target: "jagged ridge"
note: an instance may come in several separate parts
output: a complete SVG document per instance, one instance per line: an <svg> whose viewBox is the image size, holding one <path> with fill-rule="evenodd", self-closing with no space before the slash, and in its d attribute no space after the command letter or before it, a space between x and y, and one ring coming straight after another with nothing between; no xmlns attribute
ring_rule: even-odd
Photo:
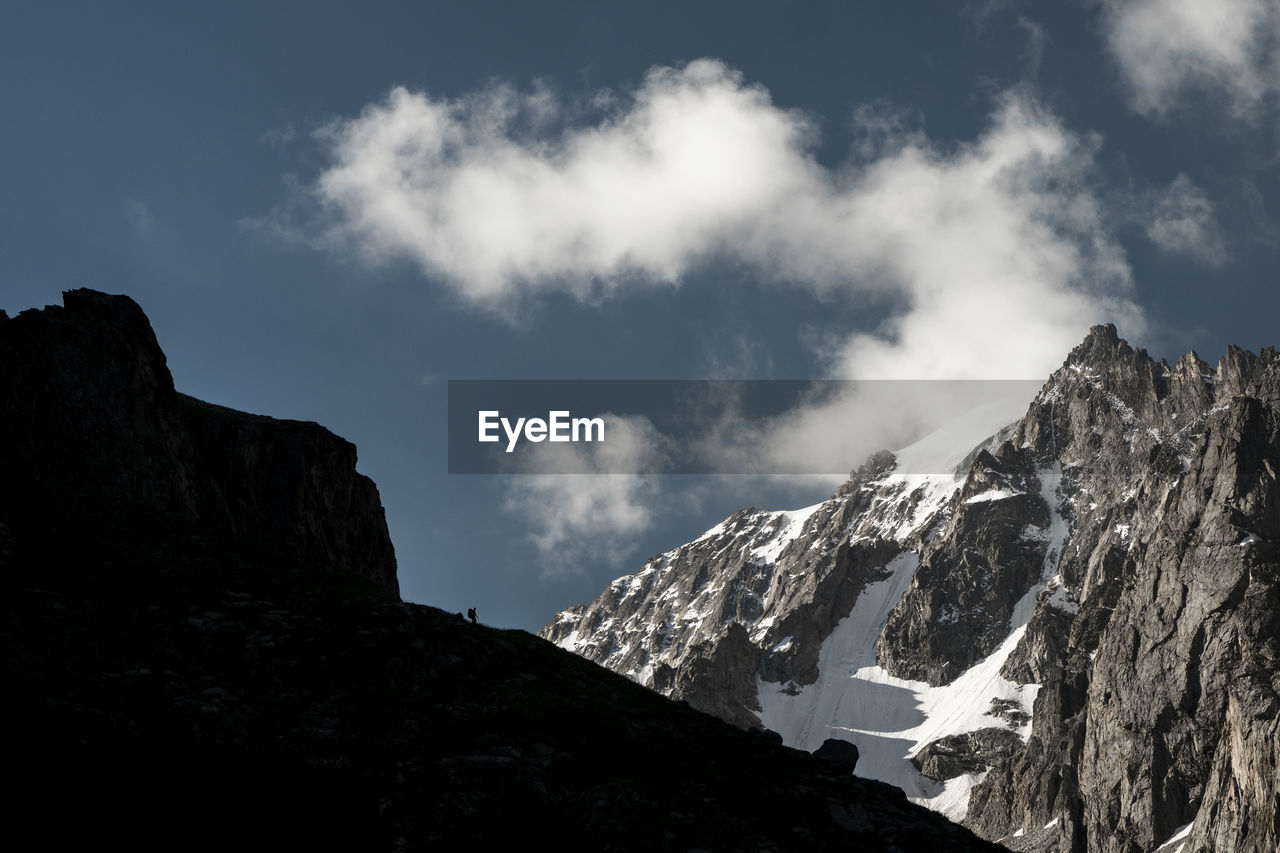
<svg viewBox="0 0 1280 853"><path fill-rule="evenodd" d="M1007 435L978 452L955 480L926 488L931 499L903 526L910 489L881 464L805 515L741 513L692 543L650 562L642 574L618 581L590 606L564 612L543 634L643 682L745 725L762 718L796 744L835 733L859 743L865 769L901 784L915 797L966 819L982 833L1029 849L1150 850L1186 827L1186 849L1273 850L1277 840L1277 578L1280 366L1271 348L1256 356L1232 346L1214 370L1191 353L1172 366L1122 342L1113 326L1099 326L1070 355ZM908 756L930 753L929 744L1001 724L1002 719L1026 745L977 755L974 771L937 784L902 766ZM876 709L896 708L896 719L874 720Z"/></svg>

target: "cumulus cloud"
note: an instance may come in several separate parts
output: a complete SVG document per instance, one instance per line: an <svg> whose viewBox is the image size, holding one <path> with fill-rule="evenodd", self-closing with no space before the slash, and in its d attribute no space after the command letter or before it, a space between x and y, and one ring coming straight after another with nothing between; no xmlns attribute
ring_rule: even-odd
<svg viewBox="0 0 1280 853"><path fill-rule="evenodd" d="M884 110L865 110L854 119L860 132L849 161L833 169L816 161L814 124L803 115L774 104L767 90L718 61L652 69L633 92L564 103L544 84L525 92L504 84L452 100L398 87L356 116L323 129L329 164L305 189L322 213L309 227L310 239L378 263L407 260L475 306L508 315L521 300L556 291L595 301L639 287L680 286L691 271L721 260L764 281L889 314L876 328L824 338L819 352L830 376L856 378L1045 378L1093 322L1115 321L1129 337L1144 334L1143 314L1133 301L1129 268L1099 199L1093 173L1098 138L1074 133L1023 91L1000 97L982 134L964 143L934 142ZM579 536L607 542L606 529L634 533L649 524L644 480L617 475L526 480L516 486L511 507L523 507L539 525L537 545L549 554ZM755 439L757 447L779 446L778 435L825 440L850 431L839 407L817 405ZM835 471L862 460L832 453ZM881 446L894 443L877 427L866 431Z"/></svg>
<svg viewBox="0 0 1280 853"><path fill-rule="evenodd" d="M767 279L803 287L826 297L890 299L904 309L874 335L859 335L829 354L836 376L1041 376L1092 321L1111 319L1138 333L1142 316L1129 298L1129 272L1121 250L1111 237L1089 180L1096 140L1072 134L1030 98L1013 92L999 101L984 135L965 145L945 147L887 125L878 127L877 157L831 171L812 158L813 126L801 115L774 105L767 91L716 60L699 60L680 67L654 68L630 97L617 96L594 122L575 123L545 86L524 94L506 85L452 101L398 88L355 118L325 129L332 160L311 189L331 218L322 237L329 245L350 246L374 262L407 257L475 304L503 311L519 298L552 290L598 299L626 287L679 283L690 270L713 260L731 260Z"/></svg>
<svg viewBox="0 0 1280 853"><path fill-rule="evenodd" d="M656 477L617 472L657 468L655 457L664 453L665 440L644 417L606 414L610 434L603 443L562 445L537 444L521 456L522 474L512 477L504 509L524 517L531 528L530 538L541 556L544 576L561 576L579 571L583 560L604 560L618 567L631 552L635 536L651 527L660 486Z"/></svg>
<svg viewBox="0 0 1280 853"><path fill-rule="evenodd" d="M1205 192L1185 174L1179 174L1167 187L1151 195L1148 200L1146 234L1151 241L1164 251L1192 256L1212 265L1220 264L1227 258L1221 231L1216 220L1214 205Z"/></svg>
<svg viewBox="0 0 1280 853"><path fill-rule="evenodd" d="M452 284L464 297L495 308L517 292L556 289L586 295L637 280L674 282L692 266L759 224L760 212L797 191L814 165L803 155L808 128L797 115L775 108L763 88L744 85L739 75L717 62L699 61L683 67L652 69L635 95L591 125L557 132L559 106L545 88L525 94L501 85L466 98L447 102L399 88L355 119L328 129L334 162L317 180L315 194L338 216L329 238L355 245L370 259L404 255Z"/></svg>
<svg viewBox="0 0 1280 853"><path fill-rule="evenodd" d="M1092 323L1109 317L1133 334L1142 332L1142 314L1130 298L1130 272L1090 182L1096 140L1077 137L1027 98L1009 94L998 107L986 132L972 143L948 151L916 139L859 171L843 189L824 226L836 230L825 237L839 245L838 258L849 270L874 270L898 295L904 307L873 334L857 333L829 354L833 375L861 378L1043 378Z"/></svg>
<svg viewBox="0 0 1280 853"><path fill-rule="evenodd" d="M1269 0L1103 0L1103 19L1107 42L1129 88L1132 106L1140 113L1162 115L1174 107L1180 97L1194 88L1226 96L1233 109L1247 115L1280 87L1274 53L1280 18L1280 2Z"/></svg>

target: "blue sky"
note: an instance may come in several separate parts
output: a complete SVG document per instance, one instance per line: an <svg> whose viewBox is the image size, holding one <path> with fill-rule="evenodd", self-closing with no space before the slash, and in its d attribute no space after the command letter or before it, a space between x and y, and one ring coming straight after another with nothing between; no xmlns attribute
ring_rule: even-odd
<svg viewBox="0 0 1280 853"><path fill-rule="evenodd" d="M652 554L690 539L736 508L814 502L830 485L683 478L641 483L580 477L574 497L555 483L446 475L445 384L449 378L761 378L1046 375L1093 321L1114 320L1131 341L1171 360L1192 347L1214 360L1229 342L1253 349L1276 343L1277 66L1266 34L1280 18L1273 0L1007 3L238 3L8 3L0 28L0 305L9 311L58 302L61 289L83 286L130 294L148 311L181 390L237 409L320 422L359 445L361 469L379 483L399 558L404 597L458 611L476 605L485 621L533 629Z"/></svg>

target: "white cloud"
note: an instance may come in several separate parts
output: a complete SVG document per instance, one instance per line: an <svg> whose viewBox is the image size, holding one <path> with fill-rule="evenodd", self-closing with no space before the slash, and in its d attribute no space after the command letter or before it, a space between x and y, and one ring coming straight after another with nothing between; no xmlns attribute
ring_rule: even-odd
<svg viewBox="0 0 1280 853"><path fill-rule="evenodd" d="M614 472L655 468L657 457L664 452L664 440L646 418L605 415L610 430L606 441L597 444L531 445L530 452L521 454L523 473L512 477L504 508L523 517L530 524L532 540L541 557L545 577L579 572L583 560L605 560L618 567L631 552L635 537L652 526L659 485L656 477Z"/></svg>
<svg viewBox="0 0 1280 853"><path fill-rule="evenodd" d="M652 69L635 96L591 126L556 133L550 130L559 109L545 88L524 95L504 85L458 101L435 100L399 87L356 119L329 129L335 163L316 182L316 193L339 217L330 238L355 244L367 257L407 256L451 283L467 298L496 308L518 292L557 289L582 295L611 290L633 279L674 282L694 264L741 237L758 222L761 211L797 190L814 166L803 154L807 127L796 115L774 108L762 88L743 85L739 75L719 63L699 60L684 67Z"/></svg>
<svg viewBox="0 0 1280 853"><path fill-rule="evenodd" d="M1225 96L1235 111L1243 116L1254 110L1280 86L1274 54L1280 19L1280 4L1274 0L1103 0L1103 21L1108 47L1116 59L1129 88L1133 107L1141 113L1159 115L1168 112L1187 91L1196 88Z"/></svg>
<svg viewBox="0 0 1280 853"><path fill-rule="evenodd" d="M852 124L854 135L853 154L865 162L898 149L908 141L925 142L925 138L916 128L923 124L923 116L916 112L912 112L891 101L882 100L861 104L853 111Z"/></svg>
<svg viewBox="0 0 1280 853"><path fill-rule="evenodd" d="M1089 182L1096 140L1074 136L1028 99L1011 94L999 106L986 133L976 141L949 152L917 141L867 167L845 188L822 227L836 230L827 239L838 244L840 261L850 269L878 271L906 305L873 334L858 333L829 355L834 375L864 378L1043 378L1081 338L1089 324L1111 318L1131 335L1143 332L1142 314L1130 299L1130 271Z"/></svg>
<svg viewBox="0 0 1280 853"><path fill-rule="evenodd" d="M897 134L891 125L879 127L879 158L831 171L811 157L812 126L800 115L775 106L766 91L719 62L700 59L680 68L654 68L631 98L619 98L594 124L560 126L567 111L543 86L524 94L504 85L452 102L397 88L358 117L325 130L333 161L311 188L332 216L324 241L354 247L373 262L408 257L473 303L502 312L537 291L566 291L587 299L654 283L678 285L687 271L715 259L732 260L771 280L790 283L835 298L889 297L906 307L875 335L857 335L829 357L837 376L1043 376L1096 320L1116 320L1131 334L1141 332L1141 314L1129 298L1129 273L1121 250L1112 238L1088 179L1096 141L1072 134L1028 97L1012 92L999 102L986 133L969 144L944 149L915 134Z"/></svg>
<svg viewBox="0 0 1280 853"><path fill-rule="evenodd" d="M746 418L730 408L707 434L704 446L698 448L700 456L713 461L717 471L775 471L782 475L808 479L803 472L826 472L840 477L882 449L898 450L934 432L966 423L965 429L951 431L953 447L962 454L1023 414L1043 381L1039 380L984 382L944 381L926 382L858 382L823 386L821 395L811 397L784 414L768 418ZM909 467L905 461L898 474L940 474L951 469L935 470L933 459L921 461L924 467Z"/></svg>
<svg viewBox="0 0 1280 853"><path fill-rule="evenodd" d="M1220 264L1227 258L1221 231L1216 220L1214 206L1208 195L1185 174L1179 174L1167 187L1149 196L1146 232L1149 239L1164 251L1192 256L1210 264Z"/></svg>
<svg viewBox="0 0 1280 853"><path fill-rule="evenodd" d="M891 309L877 329L828 338L821 352L831 376L870 378L1044 378L1095 322L1113 321L1131 338L1145 333L1143 314L1132 298L1129 268L1096 192L1093 171L1098 139L1073 133L1022 91L1000 98L982 135L964 144L938 144L873 110L859 115L866 144L840 169L826 168L813 157L814 127L803 115L775 106L767 91L718 61L700 60L681 67L652 69L634 93L591 99L590 107L560 103L545 85L525 93L500 85L462 99L446 100L398 88L357 117L330 126L321 134L332 161L308 189L327 214L318 240L331 248L353 249L373 263L407 259L474 305L508 315L521 300L555 290L593 301L636 287L679 286L690 270L724 260L741 272L829 298ZM519 480L509 505L532 518L538 547L549 556L588 539L606 551L649 525L653 483L628 474L588 476L554 475ZM816 446L841 432L841 410L820 406L755 437L755 447L777 447L779 436L808 436ZM912 425L869 425L857 439L876 449ZM839 445L832 452L834 470L856 466L858 447ZM587 457L584 470L619 470Z"/></svg>

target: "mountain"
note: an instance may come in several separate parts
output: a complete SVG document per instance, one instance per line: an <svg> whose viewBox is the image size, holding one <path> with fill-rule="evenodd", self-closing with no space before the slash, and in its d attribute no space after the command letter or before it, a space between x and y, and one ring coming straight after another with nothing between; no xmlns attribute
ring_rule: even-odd
<svg viewBox="0 0 1280 853"><path fill-rule="evenodd" d="M979 445L965 429L945 430L898 454L878 453L826 502L796 512L738 512L691 543L649 560L638 573L614 581L592 604L562 611L539 633L563 647L742 727L765 726L802 750L833 736L852 741L861 752L858 773L899 785L909 796L1015 849L1075 851L1275 851L1280 842L1280 361L1272 348L1255 355L1232 346L1212 369L1192 352L1171 366L1127 345L1109 324L1093 328L1019 418ZM921 466L915 457L949 447L954 468ZM952 473L907 476L904 470Z"/></svg>
<svg viewBox="0 0 1280 853"><path fill-rule="evenodd" d="M347 574L392 598L399 598L395 559L376 485L356 471L356 447L315 424L256 416L206 403L176 392L165 359L146 316L132 300L82 289L66 292L63 305L0 318L0 516L8 530L3 541L15 560L31 565L51 563L110 573L116 561L163 574L191 572L229 576L267 572L300 579Z"/></svg>
<svg viewBox="0 0 1280 853"><path fill-rule="evenodd" d="M0 672L6 774L5 833L20 847L126 846L130 849L309 849L384 850L560 848L598 850L997 850L967 830L913 804L890 785L851 776L857 755L833 743L812 756L673 702L525 632L495 630L398 597L395 558L377 488L356 470L355 447L314 424L260 417L215 406L178 394L148 320L130 299L79 289L65 294L64 305L0 318Z"/></svg>

